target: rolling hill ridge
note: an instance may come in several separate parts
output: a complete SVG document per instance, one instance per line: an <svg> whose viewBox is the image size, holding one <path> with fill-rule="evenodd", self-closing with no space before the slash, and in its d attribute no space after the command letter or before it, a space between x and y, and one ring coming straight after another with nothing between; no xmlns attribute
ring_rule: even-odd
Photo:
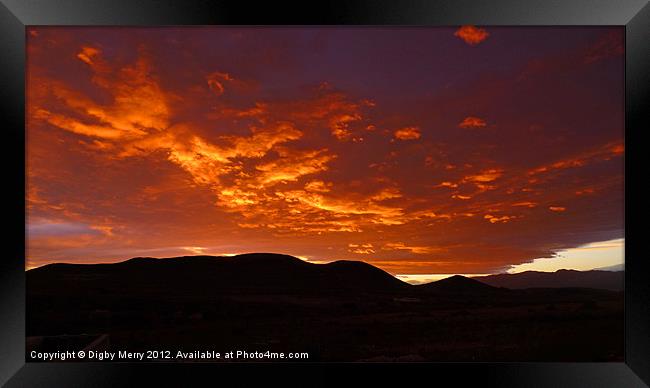
<svg viewBox="0 0 650 388"><path fill-rule="evenodd" d="M492 286L513 289L538 288L563 288L568 287L601 289L615 291L622 291L624 286L624 271L611 271L597 270L585 271L567 270L563 269L553 272L528 271L515 274L500 274L477 277L473 277L473 279Z"/></svg>

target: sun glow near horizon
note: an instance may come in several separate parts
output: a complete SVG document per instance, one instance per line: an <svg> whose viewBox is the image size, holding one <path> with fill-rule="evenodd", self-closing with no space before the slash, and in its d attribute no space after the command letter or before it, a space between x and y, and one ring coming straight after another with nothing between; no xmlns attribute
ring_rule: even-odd
<svg viewBox="0 0 650 388"><path fill-rule="evenodd" d="M503 271L488 273L455 273L433 274L390 274L400 280L412 284L421 284L438 281L456 275L468 277L474 277L487 276L502 273L516 274L527 271L552 272L563 269L585 271L612 268L624 268L624 239L616 239L606 241L590 243L573 248L559 251L551 258L540 258L528 263L521 264ZM208 248L202 247L177 247L179 251L186 251L195 255L203 255L219 257L231 257L252 252L233 252L227 253L212 251ZM291 255L303 261L317 265L330 263L337 260L325 260L303 255ZM129 259L121 260L104 260L96 263L115 263ZM37 268L39 266L26 266L26 270Z"/></svg>
<svg viewBox="0 0 650 388"><path fill-rule="evenodd" d="M508 273L517 273L527 271L534 271L551 272L563 269L567 269L583 271L610 267L623 266L625 261L625 238L585 244L577 247L556 252L552 258L538 258L529 263L525 263L514 266L507 270Z"/></svg>

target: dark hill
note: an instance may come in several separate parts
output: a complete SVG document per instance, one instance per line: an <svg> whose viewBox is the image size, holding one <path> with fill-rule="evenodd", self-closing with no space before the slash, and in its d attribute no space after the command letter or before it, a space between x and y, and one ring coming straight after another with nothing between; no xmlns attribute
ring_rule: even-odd
<svg viewBox="0 0 650 388"><path fill-rule="evenodd" d="M471 278L455 276L425 285L410 285L369 264L355 261L339 261L326 264L314 264L286 255L260 253L226 257L197 256L162 259L136 258L115 264L53 264L27 271L25 325L27 351L77 350L81 346L95 346L99 349L141 351L152 349L245 349L276 352L309 352L309 361L412 360L441 361L591 361L622 360L623 328L623 293L585 288L537 288L514 290L493 287ZM88 338L105 338L98 343L78 342Z"/></svg>
<svg viewBox="0 0 650 388"><path fill-rule="evenodd" d="M322 269L327 280L331 281L335 284L344 285L357 283L362 285L366 290L400 290L410 288L410 285L399 280L382 270L365 262L355 261L347 261L344 260L332 262L324 265Z"/></svg>
<svg viewBox="0 0 650 388"><path fill-rule="evenodd" d="M503 287L513 289L538 288L583 288L602 289L615 291L619 291L623 290L624 280L624 272L620 271L616 272L595 270L589 271L559 270L555 272L548 272L530 271L514 274L499 274L472 278L496 287Z"/></svg>
<svg viewBox="0 0 650 388"><path fill-rule="evenodd" d="M483 283L479 281L459 275L455 275L450 277L437 281L416 286L424 291L432 293L441 294L466 295L484 295L497 293L503 290Z"/></svg>
<svg viewBox="0 0 650 388"><path fill-rule="evenodd" d="M186 300L212 298L230 294L287 294L324 295L339 294L353 297L364 294L393 294L397 292L452 296L515 296L519 293L508 292L507 288L596 288L614 290L622 288L622 273L601 271L560 271L552 273L527 272L514 275L495 275L477 278L469 278L457 275L435 282L414 286L399 280L380 269L364 262L354 261L337 261L326 264L313 264L288 255L268 253L254 253L227 257L205 256L190 256L160 259L141 257L111 264L52 264L27 271L27 292L31 295L86 298L90 300L97 297L154 299L179 298Z"/></svg>
<svg viewBox="0 0 650 388"><path fill-rule="evenodd" d="M193 256L161 259L149 258L136 258L113 264L53 264L27 271L28 291L33 294L62 293L101 293L131 295L136 294L159 294L186 295L254 292L259 293L326 293L331 292L378 293L396 291L410 286L376 267L361 262L341 261L325 264L313 264L288 255L265 253L255 253L229 257Z"/></svg>

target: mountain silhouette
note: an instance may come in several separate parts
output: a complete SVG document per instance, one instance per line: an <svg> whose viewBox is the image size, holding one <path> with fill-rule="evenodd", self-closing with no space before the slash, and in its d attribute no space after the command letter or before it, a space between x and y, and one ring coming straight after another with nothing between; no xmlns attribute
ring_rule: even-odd
<svg viewBox="0 0 650 388"><path fill-rule="evenodd" d="M325 264L313 264L285 254L256 253L229 257L191 256L161 259L141 257L110 264L52 264L26 271L26 333L28 350L52 351L74 349L78 341L89 336L107 339L97 345L114 350L129 349L143 351L156 348L191 349L200 344L206 348L268 350L282 352L308 351L310 361L354 361L392 358L440 361L547 361L622 360L623 293L585 288L547 288L507 289L458 275L427 284L411 285L372 265L357 261L337 261ZM544 341L531 334L545 332Z"/></svg>
<svg viewBox="0 0 650 388"><path fill-rule="evenodd" d="M459 275L420 285L411 285L395 278L390 274L365 262L340 260L325 264L313 264L289 255L270 253L253 253L233 256L187 256L168 258L139 257L112 264L78 264L56 263L26 271L29 293L44 294L78 293L123 294L172 294L181 295L235 293L313 293L321 294L342 293L387 293L400 292L454 295L495 295L511 290L531 288L589 288L619 291L623 286L623 272L561 270L554 272L541 272L529 271L516 274L501 274L470 278Z"/></svg>
<svg viewBox="0 0 650 388"><path fill-rule="evenodd" d="M596 270L586 271L566 270L562 269L554 272L527 271L515 274L502 274L474 277L474 279L489 285L514 289L537 288L585 288L602 289L615 291L619 291L623 290L624 282L624 272L620 271L617 272Z"/></svg>
<svg viewBox="0 0 650 388"><path fill-rule="evenodd" d="M491 286L474 279L459 275L455 275L450 277L433 282L415 286L426 292L441 294L468 295L476 295L493 294L500 291L505 291L495 287Z"/></svg>
<svg viewBox="0 0 650 388"><path fill-rule="evenodd" d="M212 256L189 256L160 259L152 258L135 258L122 262L111 264L52 264L27 271L27 281L31 293L63 292L72 293L82 290L86 293L94 291L105 292L162 294L244 292L294 293L313 292L323 293L350 292L388 292L403 289L410 286L378 268L363 262L351 261L337 261L326 264L313 264L288 255L268 253L253 253L226 257Z"/></svg>

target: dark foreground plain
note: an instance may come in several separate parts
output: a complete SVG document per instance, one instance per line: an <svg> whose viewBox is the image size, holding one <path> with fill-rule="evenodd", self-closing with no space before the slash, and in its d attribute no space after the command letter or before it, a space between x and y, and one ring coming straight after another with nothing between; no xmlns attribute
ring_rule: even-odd
<svg viewBox="0 0 650 388"><path fill-rule="evenodd" d="M406 284L377 268L363 262L341 261L328 264L311 264L290 256L270 254L250 254L231 257L198 256L166 259L136 258L121 263L85 265L51 264L27 272L27 349L46 351L80 350L89 344L73 338L104 338L100 349L139 351L156 350L185 351L307 352L311 361L623 361L624 328L622 291L577 287L511 289L493 286L461 276L421 285Z"/></svg>

